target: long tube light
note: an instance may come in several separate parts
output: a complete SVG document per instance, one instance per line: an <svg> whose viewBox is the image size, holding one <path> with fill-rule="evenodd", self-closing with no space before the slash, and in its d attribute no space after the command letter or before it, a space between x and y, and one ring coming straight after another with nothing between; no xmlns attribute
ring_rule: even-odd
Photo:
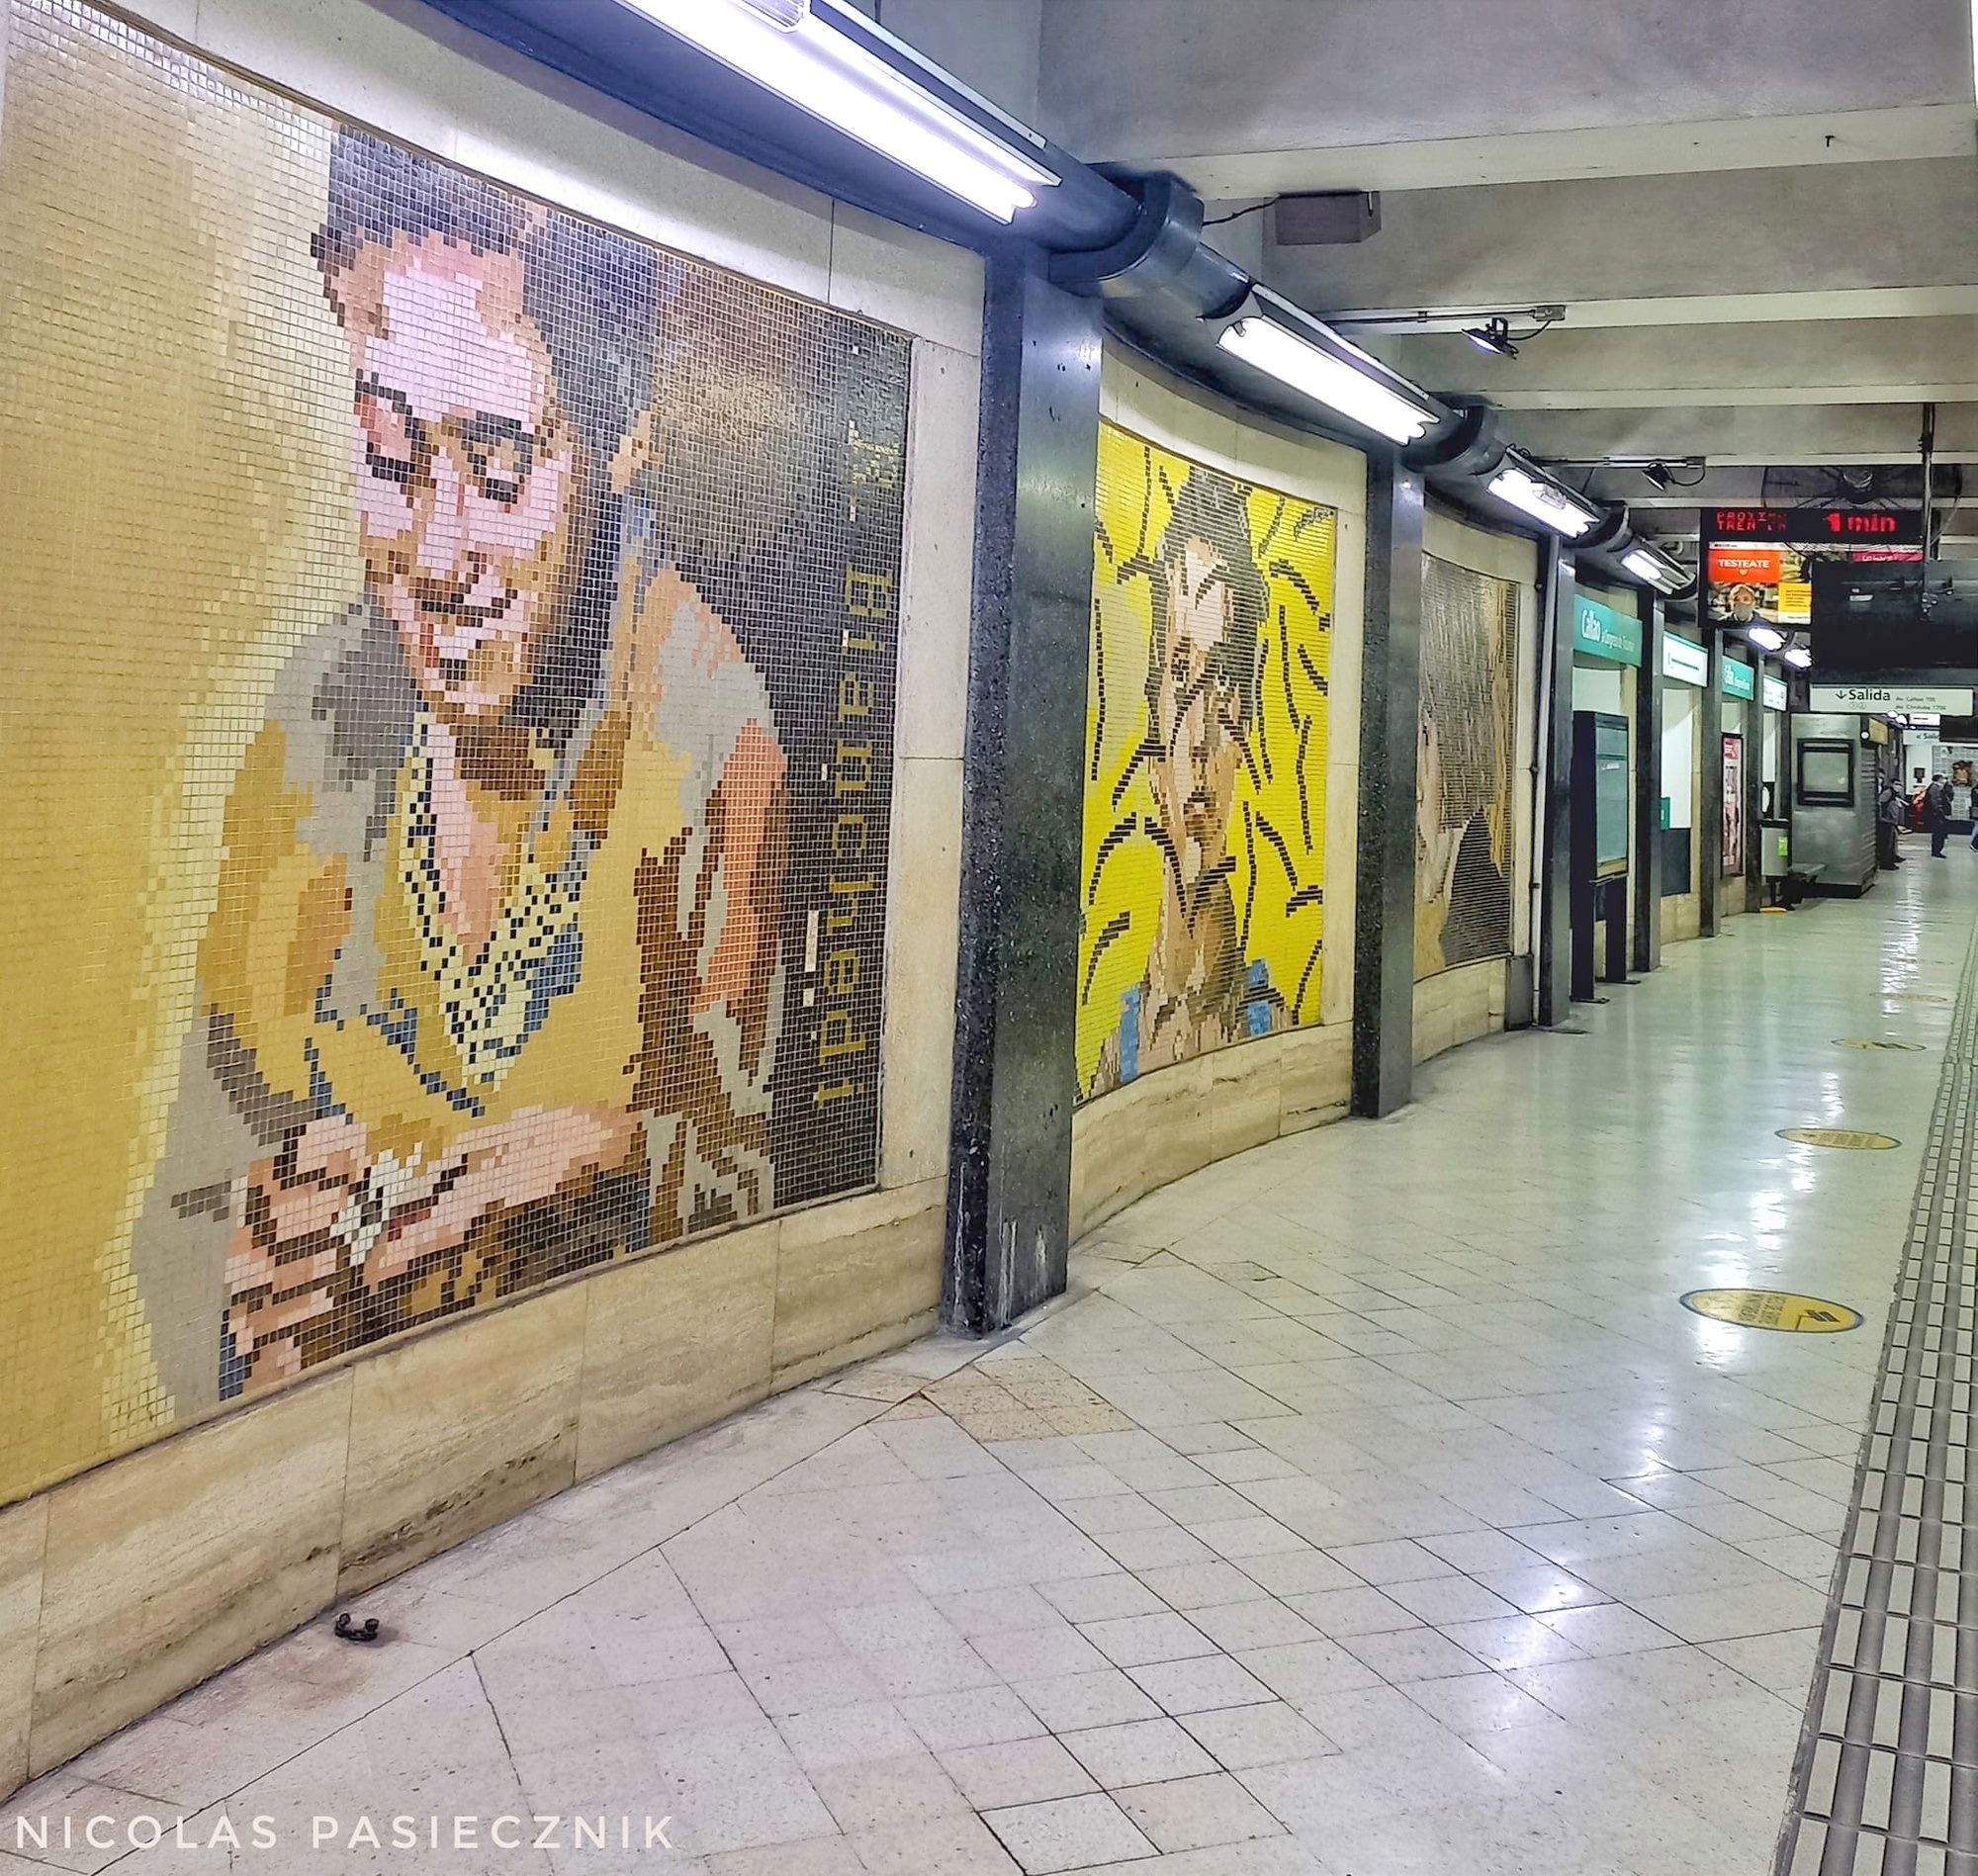
<svg viewBox="0 0 1978 1876"><path fill-rule="evenodd" d="M1770 652L1776 651L1786 643L1786 635L1768 625L1753 624L1747 627L1746 636L1750 643L1763 651Z"/></svg>
<svg viewBox="0 0 1978 1876"><path fill-rule="evenodd" d="M1556 484L1512 463L1500 469L1489 484L1489 492L1536 519L1568 539L1575 539L1589 531L1600 517L1598 512Z"/></svg>
<svg viewBox="0 0 1978 1876"><path fill-rule="evenodd" d="M1680 565L1659 551L1644 544L1639 544L1622 556L1622 565L1639 579L1664 592L1674 591L1687 581L1687 574Z"/></svg>
<svg viewBox="0 0 1978 1876"><path fill-rule="evenodd" d="M1437 420L1432 412L1336 354L1316 347L1272 319L1251 316L1238 319L1220 331L1217 344L1234 357L1366 427L1404 445L1425 433Z"/></svg>
<svg viewBox="0 0 1978 1876"><path fill-rule="evenodd" d="M619 0L635 11L835 129L842 131L1005 223L1035 202L1037 190L1056 184L1058 176L1005 144L861 45L793 0Z"/></svg>

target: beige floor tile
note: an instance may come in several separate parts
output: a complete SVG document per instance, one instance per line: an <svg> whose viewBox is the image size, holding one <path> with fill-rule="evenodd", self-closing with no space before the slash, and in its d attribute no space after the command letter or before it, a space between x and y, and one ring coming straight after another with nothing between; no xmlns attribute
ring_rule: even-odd
<svg viewBox="0 0 1978 1876"><path fill-rule="evenodd" d="M1041 1737L948 1751L938 1756L949 1776L977 1812L1076 1795L1096 1789L1092 1778L1056 1739Z"/></svg>
<svg viewBox="0 0 1978 1876"><path fill-rule="evenodd" d="M1190 1614L1197 1609L1225 1606L1267 1597L1270 1592L1233 1563L1219 1561L1206 1563L1150 1569L1141 1573L1141 1582L1174 1609Z"/></svg>
<svg viewBox="0 0 1978 1876"><path fill-rule="evenodd" d="M1289 1606L1270 1597L1259 1600L1214 1605L1189 1611L1191 1621L1219 1648L1232 1653L1247 1649L1317 1640L1322 1633Z"/></svg>
<svg viewBox="0 0 1978 1876"><path fill-rule="evenodd" d="M1319 1756L1338 1748L1297 1711L1277 1700L1266 1703L1182 1716L1181 1724L1226 1770L1241 1771L1268 1764Z"/></svg>
<svg viewBox="0 0 1978 1876"><path fill-rule="evenodd" d="M1690 1643L1722 1642L1817 1625L1825 1613L1826 1598L1817 1590L1774 1574L1769 1583L1735 1587L1721 1591L1695 1591L1637 1600L1631 1604L1640 1613Z"/></svg>
<svg viewBox="0 0 1978 1876"><path fill-rule="evenodd" d="M1359 1578L1376 1586L1457 1574L1455 1567L1418 1543L1406 1539L1330 1547L1328 1555Z"/></svg>
<svg viewBox="0 0 1978 1876"><path fill-rule="evenodd" d="M1550 1612L1538 1618L1549 1630L1562 1637L1582 1654L1595 1656L1632 1653L1678 1645L1680 1639L1639 1613L1618 1605L1594 1605Z"/></svg>
<svg viewBox="0 0 1978 1876"><path fill-rule="evenodd" d="M1215 1648L1203 1632L1178 1614L1164 1613L1080 1624L1080 1633L1117 1665L1126 1668L1216 1653Z"/></svg>
<svg viewBox="0 0 1978 1876"><path fill-rule="evenodd" d="M1214 1762L1175 1721L1163 1718L1063 1734L1062 1742L1097 1781L1108 1789L1214 1771Z"/></svg>
<svg viewBox="0 0 1978 1876"><path fill-rule="evenodd" d="M1068 1620L1084 1625L1165 1614L1167 1608L1159 1596L1131 1575L1117 1572L1038 1584L1038 1593Z"/></svg>
<svg viewBox="0 0 1978 1876"><path fill-rule="evenodd" d="M1035 1737L1049 1730L1015 1691L1001 1685L980 1689L914 1697L899 1702L900 1711L930 1750L944 1751Z"/></svg>
<svg viewBox="0 0 1978 1876"><path fill-rule="evenodd" d="M761 1848L718 1853L706 1859L707 1876L866 1876L852 1841L844 1836L829 1836L798 1842L781 1843Z"/></svg>
<svg viewBox="0 0 1978 1876"><path fill-rule="evenodd" d="M1227 1773L1181 1778L1118 1790L1114 1795L1121 1808L1157 1849L1165 1853L1180 1853L1282 1834L1285 1828Z"/></svg>
<svg viewBox="0 0 1978 1876"><path fill-rule="evenodd" d="M985 1819L1028 1876L1051 1876L1055 1873L1152 1853L1152 1846L1113 1801L1104 1795L1090 1795L990 1812Z"/></svg>
<svg viewBox="0 0 1978 1876"><path fill-rule="evenodd" d="M1321 1635L1339 1640L1355 1636L1420 1627L1420 1619L1380 1589L1356 1587L1288 1598L1287 1606Z"/></svg>
<svg viewBox="0 0 1978 1876"><path fill-rule="evenodd" d="M810 1771L809 1779L841 1830L850 1833L915 1828L968 1814L970 1807L947 1772L931 1751L918 1749L889 1758L858 1760Z"/></svg>
<svg viewBox="0 0 1978 1876"><path fill-rule="evenodd" d="M1403 1686L1423 1680L1474 1673L1482 1657L1432 1629L1419 1628L1359 1636L1340 1643L1341 1648L1391 1685Z"/></svg>
<svg viewBox="0 0 1978 1876"><path fill-rule="evenodd" d="M1175 1716L1259 1703L1270 1699L1270 1691L1234 1659L1224 1654L1212 1654L1130 1668L1127 1675L1160 1706L1164 1713Z"/></svg>
<svg viewBox="0 0 1978 1876"><path fill-rule="evenodd" d="M1295 1705L1376 1684L1382 1677L1347 1652L1343 1644L1323 1641L1279 1646L1243 1652L1238 1657L1253 1674L1281 1698Z"/></svg>
<svg viewBox="0 0 1978 1876"><path fill-rule="evenodd" d="M1706 1653L1729 1665L1758 1685L1796 1700L1804 1696L1810 1684L1820 1634L1816 1627L1725 1641L1704 1645Z"/></svg>
<svg viewBox="0 0 1978 1876"><path fill-rule="evenodd" d="M866 1876L926 1876L937 1869L946 1876L1013 1876L1021 1867L986 1825L972 1814L923 1825L854 1833L852 1838Z"/></svg>
<svg viewBox="0 0 1978 1876"><path fill-rule="evenodd" d="M1014 1689L1049 1730L1061 1734L1084 1728L1157 1718L1161 1709L1118 1668L1098 1672L1017 1683Z"/></svg>

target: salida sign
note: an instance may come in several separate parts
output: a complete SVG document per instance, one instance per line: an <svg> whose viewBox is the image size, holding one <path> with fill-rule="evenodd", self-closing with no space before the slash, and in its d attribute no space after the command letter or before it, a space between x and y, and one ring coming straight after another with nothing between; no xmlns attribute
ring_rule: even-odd
<svg viewBox="0 0 1978 1876"><path fill-rule="evenodd" d="M1813 684L1809 691L1809 709L1822 712L1866 712L1882 714L1933 713L1940 715L1968 716L1974 713L1974 689L1962 686L1847 684Z"/></svg>

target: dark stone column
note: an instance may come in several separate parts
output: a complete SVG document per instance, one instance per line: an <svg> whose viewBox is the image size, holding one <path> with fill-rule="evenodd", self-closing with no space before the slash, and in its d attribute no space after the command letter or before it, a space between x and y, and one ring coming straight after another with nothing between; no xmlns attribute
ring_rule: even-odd
<svg viewBox="0 0 1978 1876"><path fill-rule="evenodd" d="M1577 569L1555 536L1540 541L1539 575L1540 632L1540 786L1535 804L1540 837L1538 845L1537 1021L1543 1027L1568 1022L1572 1004L1572 933L1573 602Z"/></svg>
<svg viewBox="0 0 1978 1876"><path fill-rule="evenodd" d="M1701 786L1695 808L1696 822L1693 832L1697 855L1700 936L1711 938L1721 932L1723 888L1722 869L1723 734L1725 726L1722 682L1725 648L1723 633L1704 628L1709 655L1708 676L1697 716L1701 740Z"/></svg>
<svg viewBox="0 0 1978 1876"><path fill-rule="evenodd" d="M1100 304L1051 285L1024 254L1000 254L987 262L964 795L960 935L944 1321L969 1335L994 1331L1065 1288L1067 1259L1082 811L1081 772L1089 638L1102 326Z"/></svg>
<svg viewBox="0 0 1978 1876"><path fill-rule="evenodd" d="M1661 670L1665 608L1659 592L1638 588L1637 601L1643 632L1642 664L1637 673L1634 725L1636 779L1634 842L1636 851L1631 968L1640 974L1660 967L1663 842L1662 828L1663 715Z"/></svg>
<svg viewBox="0 0 1978 1876"><path fill-rule="evenodd" d="M1365 615L1362 662L1355 918L1352 1108L1361 1117L1379 1117L1407 1103L1412 1095L1416 807L1423 543L1424 487L1420 475L1394 462L1370 459Z"/></svg>

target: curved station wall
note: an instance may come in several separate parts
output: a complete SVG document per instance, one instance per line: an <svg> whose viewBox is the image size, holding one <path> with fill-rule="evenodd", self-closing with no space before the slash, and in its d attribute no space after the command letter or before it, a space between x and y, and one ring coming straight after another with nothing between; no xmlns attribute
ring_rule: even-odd
<svg viewBox="0 0 1978 1876"><path fill-rule="evenodd" d="M1362 452L1241 409L1113 341L1102 352L1084 668L1018 673L1064 709L1051 738L1069 816L986 883L964 861L982 751L984 638L1017 647L975 486L985 446L985 260L712 150L449 22L347 0L158 0L116 14L74 0L5 0L0 420L17 474L4 517L8 922L5 1302L0 1314L0 1791L13 1788L324 1609L537 1502L739 1409L930 1330L941 1317L968 1155L954 1078L970 906L1040 891L1067 940L1040 946L1074 994L1034 1000L1019 1081L1075 1093L1049 1114L1034 1214L1073 1237L1194 1169L1346 1114L1354 1099L1356 887L1371 758L1361 743L1375 468ZM1542 550L1431 499L1422 518L1415 779L1411 979L1397 828L1381 975L1419 1060L1534 1017L1540 715L1547 604ZM1673 711L1675 832L1698 824L1716 772ZM1588 703L1633 714L1635 671L1585 670ZM1662 901L1670 936L1696 932L1695 842L1691 879ZM1056 546L1081 566L1084 514L1060 503ZM1075 639L1082 575L1047 594Z"/></svg>

